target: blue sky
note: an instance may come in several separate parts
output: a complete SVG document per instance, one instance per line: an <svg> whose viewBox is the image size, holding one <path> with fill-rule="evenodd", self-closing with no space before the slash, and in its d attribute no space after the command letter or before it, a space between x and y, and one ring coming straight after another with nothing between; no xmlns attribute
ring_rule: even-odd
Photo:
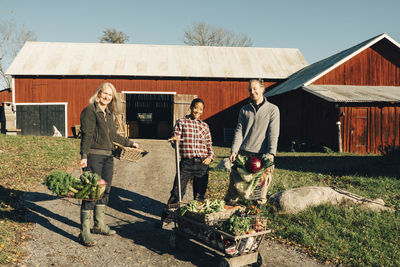
<svg viewBox="0 0 400 267"><path fill-rule="evenodd" d="M400 0L274 0L250 0L246 1L232 0L157 0L116 0L110 1L96 0L70 0L66 1L50 0L0 0L0 19L12 19L19 24L24 24L37 35L37 41L68 42L97 42L105 28L114 28L125 33L131 38L127 43L173 45L183 45L183 31L193 23L201 21L239 33L247 34L253 42L253 47L298 48L310 64L384 32L400 43Z"/></svg>

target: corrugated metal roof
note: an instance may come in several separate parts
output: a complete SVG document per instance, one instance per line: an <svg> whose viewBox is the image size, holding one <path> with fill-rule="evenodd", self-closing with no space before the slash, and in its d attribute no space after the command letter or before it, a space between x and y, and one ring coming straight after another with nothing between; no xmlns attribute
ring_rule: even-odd
<svg viewBox="0 0 400 267"><path fill-rule="evenodd" d="M330 102L400 102L400 87L386 86L359 86L337 85L308 85L303 87L304 90L324 99Z"/></svg>
<svg viewBox="0 0 400 267"><path fill-rule="evenodd" d="M259 78L284 79L293 73L308 65L306 61L298 49L294 48L269 48L235 47L183 46L126 44L78 43L34 42L27 42L7 70L7 74L12 75L104 75L137 76L186 77L235 78Z"/></svg>
<svg viewBox="0 0 400 267"><path fill-rule="evenodd" d="M385 33L378 35L350 48L342 51L325 59L312 64L304 68L293 74L285 81L266 93L267 97L284 93L300 88L305 85L309 84L316 80L330 71L356 55L384 38L387 39L400 48L399 44Z"/></svg>

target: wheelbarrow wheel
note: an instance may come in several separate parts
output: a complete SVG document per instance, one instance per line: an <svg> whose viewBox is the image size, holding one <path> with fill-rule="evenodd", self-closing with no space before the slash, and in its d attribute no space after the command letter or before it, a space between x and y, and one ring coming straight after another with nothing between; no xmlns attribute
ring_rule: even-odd
<svg viewBox="0 0 400 267"><path fill-rule="evenodd" d="M259 254L261 253L258 253L257 260L258 261L254 263L249 266L256 267L260 267L262 264L263 260L261 255Z"/></svg>
<svg viewBox="0 0 400 267"><path fill-rule="evenodd" d="M231 266L227 259L223 257L221 258L220 259L218 265L218 267L229 267Z"/></svg>

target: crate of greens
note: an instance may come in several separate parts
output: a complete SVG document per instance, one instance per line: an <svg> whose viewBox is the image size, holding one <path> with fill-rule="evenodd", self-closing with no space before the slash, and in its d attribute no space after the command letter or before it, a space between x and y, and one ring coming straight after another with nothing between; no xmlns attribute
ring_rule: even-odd
<svg viewBox="0 0 400 267"><path fill-rule="evenodd" d="M245 207L239 206L230 206L225 204L224 200L214 199L207 199L203 202L194 200L179 209L179 216L186 216L194 219L202 223L210 225L214 224L220 220L230 218L235 212L240 211L245 209Z"/></svg>
<svg viewBox="0 0 400 267"><path fill-rule="evenodd" d="M63 197L67 197L86 200L91 201L95 201L101 199L106 187L107 183L98 175L89 171L86 171L81 174L79 178L73 176L63 171L55 170L50 175L46 177L44 183L48 188L51 191L58 196Z"/></svg>

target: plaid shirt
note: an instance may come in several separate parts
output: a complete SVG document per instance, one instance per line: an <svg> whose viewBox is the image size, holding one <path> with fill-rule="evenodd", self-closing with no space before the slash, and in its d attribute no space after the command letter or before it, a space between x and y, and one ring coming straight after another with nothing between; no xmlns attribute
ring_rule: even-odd
<svg viewBox="0 0 400 267"><path fill-rule="evenodd" d="M174 135L184 140L180 142L180 153L183 158L190 158L199 157L204 158L208 157L213 160L214 158L214 153L212 149L212 141L210 132L208 124L200 120L194 120L189 116L185 116L185 117L177 120L174 131Z"/></svg>

